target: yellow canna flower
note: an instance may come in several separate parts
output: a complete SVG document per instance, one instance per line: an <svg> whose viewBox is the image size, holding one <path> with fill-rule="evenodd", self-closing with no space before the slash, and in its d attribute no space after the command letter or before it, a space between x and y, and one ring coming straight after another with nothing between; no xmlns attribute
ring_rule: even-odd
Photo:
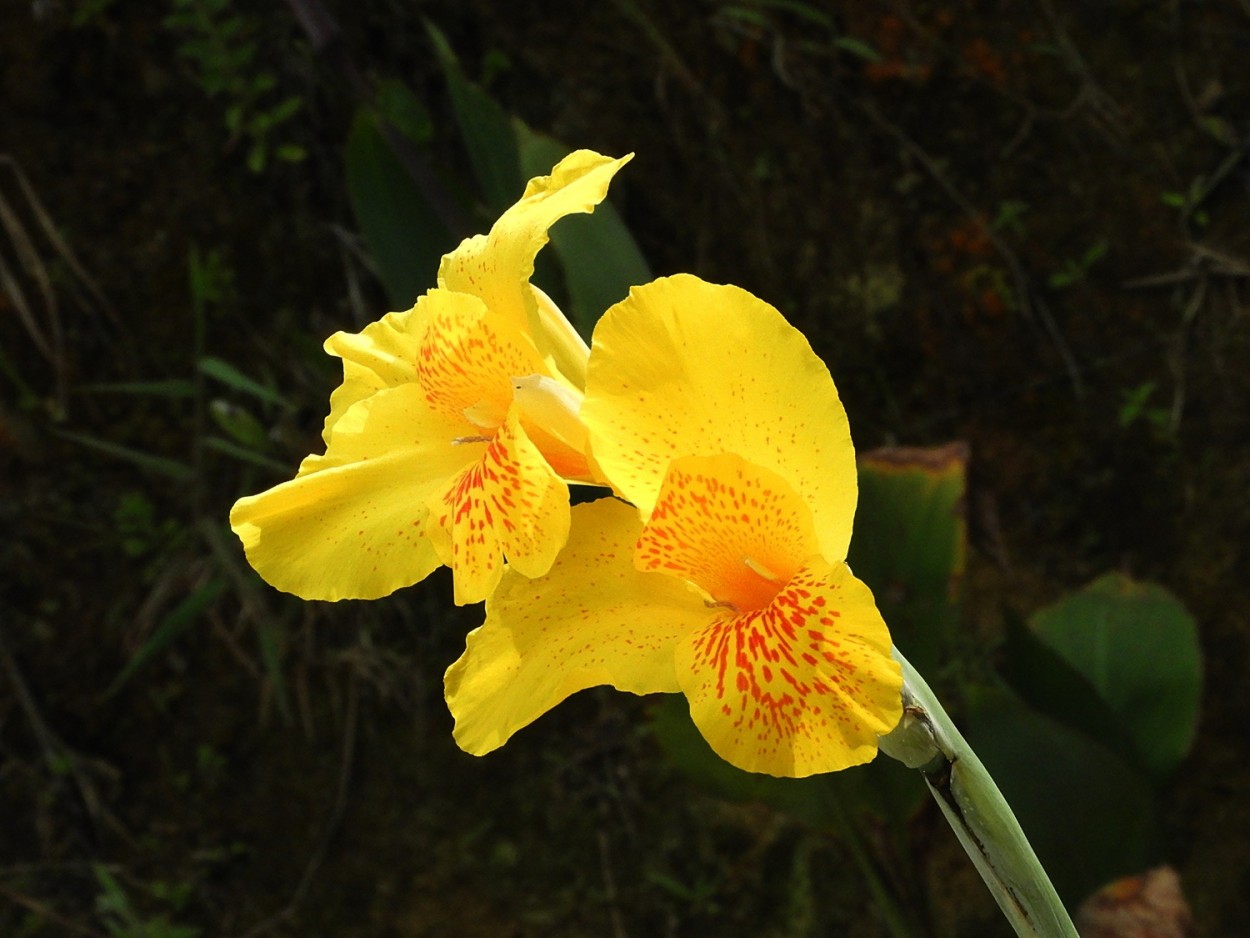
<svg viewBox="0 0 1250 938"><path fill-rule="evenodd" d="M230 520L253 567L273 586L311 600L374 599L421 580L441 564L453 568L456 603L479 602L496 587L506 558L515 572L531 577L545 573L569 535L568 481L590 481L586 431L577 416L584 387L588 348L549 298L528 282L550 226L567 214L591 211L605 196L611 177L630 157L615 159L580 150L561 161L549 176L532 179L520 201L505 212L487 234L469 238L441 262L437 284L409 310L389 314L355 334L339 332L326 341L326 352L343 360L343 382L332 395L323 433L327 451L304 459L295 478L235 503Z"/></svg>
<svg viewBox="0 0 1250 938"><path fill-rule="evenodd" d="M605 314L594 334L582 418L589 430L593 458L627 504L609 498L574 507L570 540L548 574L532 581L505 571L482 626L469 635L465 653L447 672L445 685L458 743L470 753L485 754L578 689L605 684L633 693L682 692L697 726L719 756L742 769L796 778L867 762L901 716L901 676L887 629L868 590L844 563L857 496L854 457L846 416L827 370L804 339L775 309L745 291L681 275L642 286Z"/></svg>

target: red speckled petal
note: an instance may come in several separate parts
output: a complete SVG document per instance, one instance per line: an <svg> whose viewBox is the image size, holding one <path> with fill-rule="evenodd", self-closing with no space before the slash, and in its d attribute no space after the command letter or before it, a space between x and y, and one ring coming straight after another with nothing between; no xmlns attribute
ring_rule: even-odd
<svg viewBox="0 0 1250 938"><path fill-rule="evenodd" d="M802 568L764 609L735 616L728 610L677 648L678 675L695 723L718 755L742 769L790 778L835 771L872 760L877 750L877 737L892 730L901 716L901 672L890 654L890 637L867 587L854 578L844 563L830 565L817 558Z"/></svg>
<svg viewBox="0 0 1250 938"><path fill-rule="evenodd" d="M451 443L461 425L430 411L416 383L381 389L347 409L335 423L326 455L305 458L297 477L262 493L238 500L231 513L231 525L244 544L249 563L273 586L308 600L374 599L419 581L441 564L437 551L426 535L428 495L458 473L474 454Z"/></svg>
<svg viewBox="0 0 1250 938"><path fill-rule="evenodd" d="M632 289L629 297L606 312L595 330L581 415L590 432L592 458L622 496L648 515L654 506L670 462L680 456L736 453L784 478L811 510L823 557L844 559L849 542L857 492L856 469L848 422L829 372L803 337L771 306L740 288L707 283L692 275L677 275Z"/></svg>
<svg viewBox="0 0 1250 938"><path fill-rule="evenodd" d="M520 201L505 211L492 227L490 233L469 238L442 260L438 275L439 286L480 297L491 310L518 328L536 337L541 333L536 299L528 287L537 253L548 241L548 229L564 215L590 212L606 195L612 176L631 158L614 159L586 150L577 150L556 164L550 175L531 179Z"/></svg>
<svg viewBox="0 0 1250 938"><path fill-rule="evenodd" d="M517 572L529 578L545 574L569 536L569 501L567 485L559 478L521 428L515 414L510 413L489 442L463 446L478 457L430 500L429 534L444 560L453 569L456 604L479 602L489 596L501 579L504 556Z"/></svg>
<svg viewBox="0 0 1250 938"><path fill-rule="evenodd" d="M636 557L638 569L669 573L694 582L718 602L730 604L738 612L765 607L779 590L819 548L809 509L781 477L733 455L677 458L670 466L657 502L638 543Z"/></svg>
<svg viewBox="0 0 1250 938"><path fill-rule="evenodd" d="M418 306L426 306L428 325L420 341L416 365L417 375L430 407L450 416L458 415L490 433L501 423L513 399L512 378L541 372L542 360L527 337L502 318L492 315L477 297L434 289L423 297Z"/></svg>
<svg viewBox="0 0 1250 938"><path fill-rule="evenodd" d="M718 610L709 610L695 591L677 578L637 572L632 554L641 526L636 510L611 498L572 507L574 525L567 545L545 578L530 580L509 571L487 603L487 621L468 636L466 652L447 672L445 683L447 701L456 721L455 738L463 749L479 756L500 747L510 736L579 690L605 684L636 694L678 691L673 648L691 632L706 625Z"/></svg>

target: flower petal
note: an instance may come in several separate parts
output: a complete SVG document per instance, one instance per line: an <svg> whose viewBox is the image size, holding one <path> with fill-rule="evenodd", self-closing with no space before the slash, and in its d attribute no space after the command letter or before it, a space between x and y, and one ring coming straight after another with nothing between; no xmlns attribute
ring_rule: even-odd
<svg viewBox="0 0 1250 938"><path fill-rule="evenodd" d="M573 506L574 522L569 542L545 578L531 580L508 571L487 605L486 623L469 634L465 654L446 672L446 698L456 721L455 738L463 749L479 756L499 747L513 734L579 690L605 684L636 695L679 690L673 662L674 647L691 632L705 626L714 615L691 588L675 578L636 571L632 552L641 527L636 510L611 498Z"/></svg>
<svg viewBox="0 0 1250 938"><path fill-rule="evenodd" d="M678 646L676 657L679 678L696 725L718 755L742 769L786 777L800 777L838 770L872 760L877 750L877 736L889 732L901 718L901 671L890 655L890 637L867 587L854 577L845 563L828 564L817 558L801 569L766 608L736 616L728 612Z"/></svg>
<svg viewBox="0 0 1250 938"><path fill-rule="evenodd" d="M465 446L478 457L428 499L431 512L427 530L445 563L453 568L456 604L480 602L493 592L503 572L503 556L519 574L529 577L545 575L569 536L569 490L525 433L515 413L510 412L488 443Z"/></svg>
<svg viewBox="0 0 1250 938"><path fill-rule="evenodd" d="M334 424L352 405L379 390L415 381L418 346L428 317L428 306L420 301L409 311L389 313L380 320L369 324L359 333L337 332L327 339L324 346L327 353L343 359L344 381L331 395L330 412L325 421L323 437L327 443Z"/></svg>
<svg viewBox="0 0 1250 938"><path fill-rule="evenodd" d="M422 579L440 564L439 555L425 534L428 511L425 503L431 492L458 474L473 454L451 442L461 425L429 410L419 386L411 383L380 390L350 406L336 421L325 455L305 458L297 477L262 493L238 500L231 513L231 525L243 543L250 563L272 586L310 600L376 599Z"/></svg>
<svg viewBox="0 0 1250 938"><path fill-rule="evenodd" d="M857 477L848 421L829 373L802 335L771 306L737 287L710 284L690 275L678 275L633 288L628 298L607 311L594 332L582 417L591 433L591 457L621 494L648 516L655 504L670 461L679 456L736 453L784 478L811 509L823 556L843 559L849 542L857 491Z"/></svg>
<svg viewBox="0 0 1250 938"><path fill-rule="evenodd" d="M488 234L469 238L442 260L438 275L439 286L480 297L493 312L509 320L515 328L525 330L537 340L542 331L536 299L529 286L536 255L548 241L548 229L559 219L572 213L589 213L605 197L612 177L633 155L614 160L588 150L577 150L556 164L550 175L531 179L520 201L503 213Z"/></svg>
<svg viewBox="0 0 1250 938"><path fill-rule="evenodd" d="M416 364L417 377L431 407L451 416L456 415L492 432L502 421L513 400L513 377L535 373L542 368L541 359L529 338L506 319L492 314L481 300L474 296L436 289L428 292L421 300L429 309L427 326L420 340Z"/></svg>
<svg viewBox="0 0 1250 938"><path fill-rule="evenodd" d="M671 462L657 502L637 545L636 560L639 569L663 572L689 580L705 590L715 600L742 612L767 606L779 590L819 548L809 509L782 478L733 454L705 457L682 457Z"/></svg>

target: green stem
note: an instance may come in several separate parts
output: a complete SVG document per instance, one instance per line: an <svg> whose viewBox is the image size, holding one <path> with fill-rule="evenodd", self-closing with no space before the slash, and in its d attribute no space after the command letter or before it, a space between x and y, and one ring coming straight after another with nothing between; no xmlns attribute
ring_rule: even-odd
<svg viewBox="0 0 1250 938"><path fill-rule="evenodd" d="M933 796L1003 912L1020 938L1079 938L1076 929L1005 799L982 763L968 745L926 682L896 648L893 653L903 669L904 716L897 729L881 740L881 751L922 772Z"/></svg>

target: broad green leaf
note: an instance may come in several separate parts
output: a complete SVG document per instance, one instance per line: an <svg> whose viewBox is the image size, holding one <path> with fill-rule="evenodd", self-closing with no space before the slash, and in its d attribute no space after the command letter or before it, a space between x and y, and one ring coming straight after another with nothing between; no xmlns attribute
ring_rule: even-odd
<svg viewBox="0 0 1250 938"><path fill-rule="evenodd" d="M434 127L428 111L423 103L408 88L403 82L396 80L384 80L377 85L375 102L382 116L414 143L425 144L430 142L434 135Z"/></svg>
<svg viewBox="0 0 1250 938"><path fill-rule="evenodd" d="M970 693L966 738L995 780L1066 905L1071 908L1104 883L1141 870L1159 859L1159 831L1155 804L1150 785L1114 753L1085 736L1035 712L1007 690L978 689Z"/></svg>
<svg viewBox="0 0 1250 938"><path fill-rule="evenodd" d="M521 196L527 178L521 173L517 142L510 116L489 94L464 76L454 52L443 34L427 21L427 28L446 79L455 117L484 200L492 217L498 216Z"/></svg>
<svg viewBox="0 0 1250 938"><path fill-rule="evenodd" d="M381 131L378 115L362 109L355 118L346 147L346 166L349 199L382 281L394 309L408 309L422 293L434 286L440 257L454 247L458 239L450 232L393 151Z"/></svg>
<svg viewBox="0 0 1250 938"><path fill-rule="evenodd" d="M928 448L885 448L862 454L859 459L859 497L849 561L857 576L870 586L897 645L907 648L909 657L922 673L937 673L947 664L945 652L958 620L958 596L966 559L965 481L968 452L963 442Z"/></svg>
<svg viewBox="0 0 1250 938"><path fill-rule="evenodd" d="M1142 760L1158 778L1170 774L1188 752L1196 732L1203 669L1195 622L1178 599L1161 586L1138 582L1114 572L1101 577L1083 589L1036 613L1029 622L1035 635L1087 681L1115 713Z"/></svg>
<svg viewBox="0 0 1250 938"><path fill-rule="evenodd" d="M563 269L567 303L562 307L576 328L588 339L598 318L608 307L625 298L631 286L645 284L653 278L636 242L620 216L608 201L604 201L590 214L571 215L557 222L550 231L550 243ZM571 150L553 138L532 130L518 120L515 124L523 176L527 178L546 174Z"/></svg>
<svg viewBox="0 0 1250 938"><path fill-rule="evenodd" d="M1014 692L1038 712L1096 740L1137 768L1143 765L1132 740L1117 715L1092 684L1060 655L1037 636L1024 621L1008 612L1006 622L1006 635L998 656L997 670Z"/></svg>

